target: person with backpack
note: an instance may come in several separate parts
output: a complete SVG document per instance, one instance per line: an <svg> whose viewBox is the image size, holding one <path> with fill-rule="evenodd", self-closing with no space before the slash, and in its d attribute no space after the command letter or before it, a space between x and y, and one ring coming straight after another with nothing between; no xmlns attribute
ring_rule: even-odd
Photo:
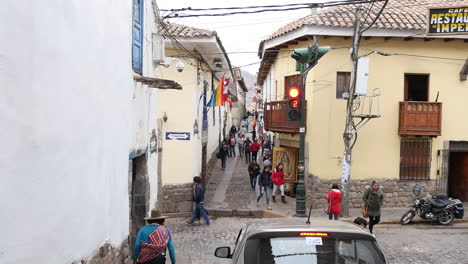
<svg viewBox="0 0 468 264"><path fill-rule="evenodd" d="M229 156L232 157L236 157L236 150L235 152L236 144L236 139L234 135L235 134L231 134L230 138L229 139Z"/></svg>
<svg viewBox="0 0 468 264"><path fill-rule="evenodd" d="M336 183L332 185L332 188L328 193L326 198L328 206L327 209L329 217L329 220L332 220L333 217L335 220L339 220L341 206L342 194L338 187L338 183L337 185Z"/></svg>
<svg viewBox="0 0 468 264"><path fill-rule="evenodd" d="M161 214L163 213L158 209L152 209L150 216L145 218L147 224L140 229L137 235L131 258L133 259L133 263L146 264L164 264L166 261L166 251L169 250L170 259L172 264L176 264L176 254L174 245L170 231L164 226L165 220L168 217Z"/></svg>
<svg viewBox="0 0 468 264"><path fill-rule="evenodd" d="M271 180L271 166L265 166L263 169L262 173L260 174L259 181L260 192L257 198L257 205L265 192L267 208L268 210L272 210L272 209L269 205L269 196Z"/></svg>
<svg viewBox="0 0 468 264"><path fill-rule="evenodd" d="M246 164L250 163L251 159L251 143L250 138L247 138L246 142L245 140L244 148L245 152Z"/></svg>
<svg viewBox="0 0 468 264"><path fill-rule="evenodd" d="M251 186L254 191L256 186L257 177L260 173L260 167L257 162L256 160L251 160L253 161L249 164L248 169L250 180Z"/></svg>
<svg viewBox="0 0 468 264"><path fill-rule="evenodd" d="M210 225L210 221L207 213L205 208L204 207L204 203L205 187L203 183L201 183L201 179L198 175L193 178L193 199L196 205L193 211L192 216L188 223L190 225L192 225L195 220L198 216L199 215L203 216L207 225Z"/></svg>
<svg viewBox="0 0 468 264"><path fill-rule="evenodd" d="M272 194L272 201L276 203L275 196L275 195L279 188L281 194L282 202L286 203L284 191L284 181L283 164L279 163L276 167L272 174L273 189Z"/></svg>
<svg viewBox="0 0 468 264"><path fill-rule="evenodd" d="M252 160L257 160L257 156L258 152L260 149L260 145L258 141L256 140L254 140L251 145L251 148L250 149L252 153Z"/></svg>

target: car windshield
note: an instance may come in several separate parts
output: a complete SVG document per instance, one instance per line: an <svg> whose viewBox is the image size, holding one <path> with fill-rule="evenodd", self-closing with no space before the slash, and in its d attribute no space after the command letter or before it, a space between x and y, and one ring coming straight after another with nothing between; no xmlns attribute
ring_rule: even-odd
<svg viewBox="0 0 468 264"><path fill-rule="evenodd" d="M244 262L247 264L276 264L289 263L300 264L304 263L311 264L333 263L346 264L360 264L371 263L376 264L385 263L383 255L377 245L374 241L358 239L344 239L328 237L296 237L265 237L248 239L245 246L244 255Z"/></svg>

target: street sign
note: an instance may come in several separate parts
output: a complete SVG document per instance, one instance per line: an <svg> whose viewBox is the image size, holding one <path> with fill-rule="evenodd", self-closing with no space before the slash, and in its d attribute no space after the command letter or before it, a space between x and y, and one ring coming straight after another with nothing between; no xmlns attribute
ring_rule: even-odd
<svg viewBox="0 0 468 264"><path fill-rule="evenodd" d="M188 132L166 132L166 140L190 140L190 133Z"/></svg>

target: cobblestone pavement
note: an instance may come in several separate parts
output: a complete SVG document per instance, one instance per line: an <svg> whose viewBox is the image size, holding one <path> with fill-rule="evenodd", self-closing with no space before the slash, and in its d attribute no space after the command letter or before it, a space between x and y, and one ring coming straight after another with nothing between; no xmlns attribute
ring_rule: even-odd
<svg viewBox="0 0 468 264"><path fill-rule="evenodd" d="M397 225L377 225L374 229L378 240L389 262L393 264L399 264L410 263L414 264L425 263L457 264L468 263L468 223L459 223L448 226L432 225L428 223L403 226ZM167 220L167 224L173 235L179 264L205 264L230 263L229 260L214 257L215 248L221 246L233 246L239 230L247 222L256 220L245 218L222 218L214 219L211 225L207 226L203 223L198 226L187 226L186 219L175 218Z"/></svg>

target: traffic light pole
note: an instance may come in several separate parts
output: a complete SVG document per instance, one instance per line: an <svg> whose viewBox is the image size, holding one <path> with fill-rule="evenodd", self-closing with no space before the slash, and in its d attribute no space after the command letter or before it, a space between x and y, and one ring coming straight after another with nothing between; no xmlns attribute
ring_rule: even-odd
<svg viewBox="0 0 468 264"><path fill-rule="evenodd" d="M347 106L345 130L343 134L343 138L345 147L343 160L342 163L342 186L343 191L342 214L345 218L349 216L349 195L351 174L352 140L355 135L353 134L355 129L353 125L353 104L356 85L358 61L358 54L361 37L360 29L361 25L362 8L358 7L355 14L355 20L352 51L351 56L353 63L353 70L351 74L351 78L349 90L349 94L347 100Z"/></svg>
<svg viewBox="0 0 468 264"><path fill-rule="evenodd" d="M309 71L312 67L308 67L306 70L306 64L302 64L301 70L300 101L300 138L299 147L298 170L298 180L296 188L296 217L306 217L306 208L305 181L304 177L305 169L305 122L306 124L305 115L305 101L306 83L307 75Z"/></svg>

